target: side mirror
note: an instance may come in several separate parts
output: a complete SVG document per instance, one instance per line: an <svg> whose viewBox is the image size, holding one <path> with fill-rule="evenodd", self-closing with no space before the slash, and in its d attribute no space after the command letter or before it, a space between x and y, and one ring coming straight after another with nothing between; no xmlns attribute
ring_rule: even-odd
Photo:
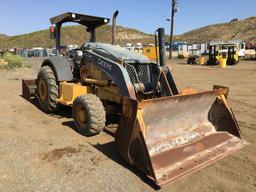
<svg viewBox="0 0 256 192"><path fill-rule="evenodd" d="M55 39L56 37L55 31L55 27L54 26L50 26L50 37L51 39Z"/></svg>

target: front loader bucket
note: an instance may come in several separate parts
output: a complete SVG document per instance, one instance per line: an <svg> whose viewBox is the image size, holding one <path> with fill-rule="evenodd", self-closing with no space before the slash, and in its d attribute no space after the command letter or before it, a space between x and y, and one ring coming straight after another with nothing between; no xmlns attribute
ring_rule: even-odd
<svg viewBox="0 0 256 192"><path fill-rule="evenodd" d="M136 100L124 99L123 106L123 116L118 130L116 139L119 151L123 158L146 174L160 186L200 168L201 168L242 148L246 143L241 137L240 129L231 110L227 105L224 95L218 95L218 91L210 91L200 93L167 97L143 101L138 104Z"/></svg>

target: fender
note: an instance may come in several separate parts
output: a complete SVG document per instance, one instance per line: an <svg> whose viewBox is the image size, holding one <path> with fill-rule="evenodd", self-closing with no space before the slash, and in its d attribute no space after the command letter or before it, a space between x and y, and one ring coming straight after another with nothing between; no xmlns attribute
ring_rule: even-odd
<svg viewBox="0 0 256 192"><path fill-rule="evenodd" d="M121 96L125 96L135 100L137 100L136 94L134 88L127 71L123 66L117 63L94 52L90 50L86 50L83 58L81 62L83 65L84 61L86 63L90 63L97 66L98 67L105 73L114 80L114 81L117 85L117 86L120 90L120 92Z"/></svg>
<svg viewBox="0 0 256 192"><path fill-rule="evenodd" d="M70 64L67 59L59 56L55 56L57 57L53 57L45 59L40 67L47 66L51 67L55 74L56 78L58 82L63 81L72 81L73 79L73 75Z"/></svg>

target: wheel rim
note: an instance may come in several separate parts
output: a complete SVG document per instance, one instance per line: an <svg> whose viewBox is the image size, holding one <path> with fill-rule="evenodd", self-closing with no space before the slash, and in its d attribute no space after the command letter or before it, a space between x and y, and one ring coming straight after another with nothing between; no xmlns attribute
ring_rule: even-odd
<svg viewBox="0 0 256 192"><path fill-rule="evenodd" d="M81 127L86 128L88 125L88 114L85 108L85 107L80 104L77 106L76 115L76 117L77 121Z"/></svg>
<svg viewBox="0 0 256 192"><path fill-rule="evenodd" d="M40 79L39 84L39 95L41 99L41 100L45 100L46 99L47 91L46 84L44 80L42 79Z"/></svg>

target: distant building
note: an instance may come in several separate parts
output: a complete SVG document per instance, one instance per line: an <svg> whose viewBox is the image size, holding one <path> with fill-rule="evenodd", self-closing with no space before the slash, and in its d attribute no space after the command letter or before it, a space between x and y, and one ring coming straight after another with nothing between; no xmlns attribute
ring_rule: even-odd
<svg viewBox="0 0 256 192"><path fill-rule="evenodd" d="M125 47L127 49L133 51L135 50L134 45L133 47L131 43L127 43Z"/></svg>
<svg viewBox="0 0 256 192"><path fill-rule="evenodd" d="M196 43L192 44L187 44L179 45L178 48L178 55L182 55L186 56L191 55L197 55L199 56L207 53L207 43Z"/></svg>

